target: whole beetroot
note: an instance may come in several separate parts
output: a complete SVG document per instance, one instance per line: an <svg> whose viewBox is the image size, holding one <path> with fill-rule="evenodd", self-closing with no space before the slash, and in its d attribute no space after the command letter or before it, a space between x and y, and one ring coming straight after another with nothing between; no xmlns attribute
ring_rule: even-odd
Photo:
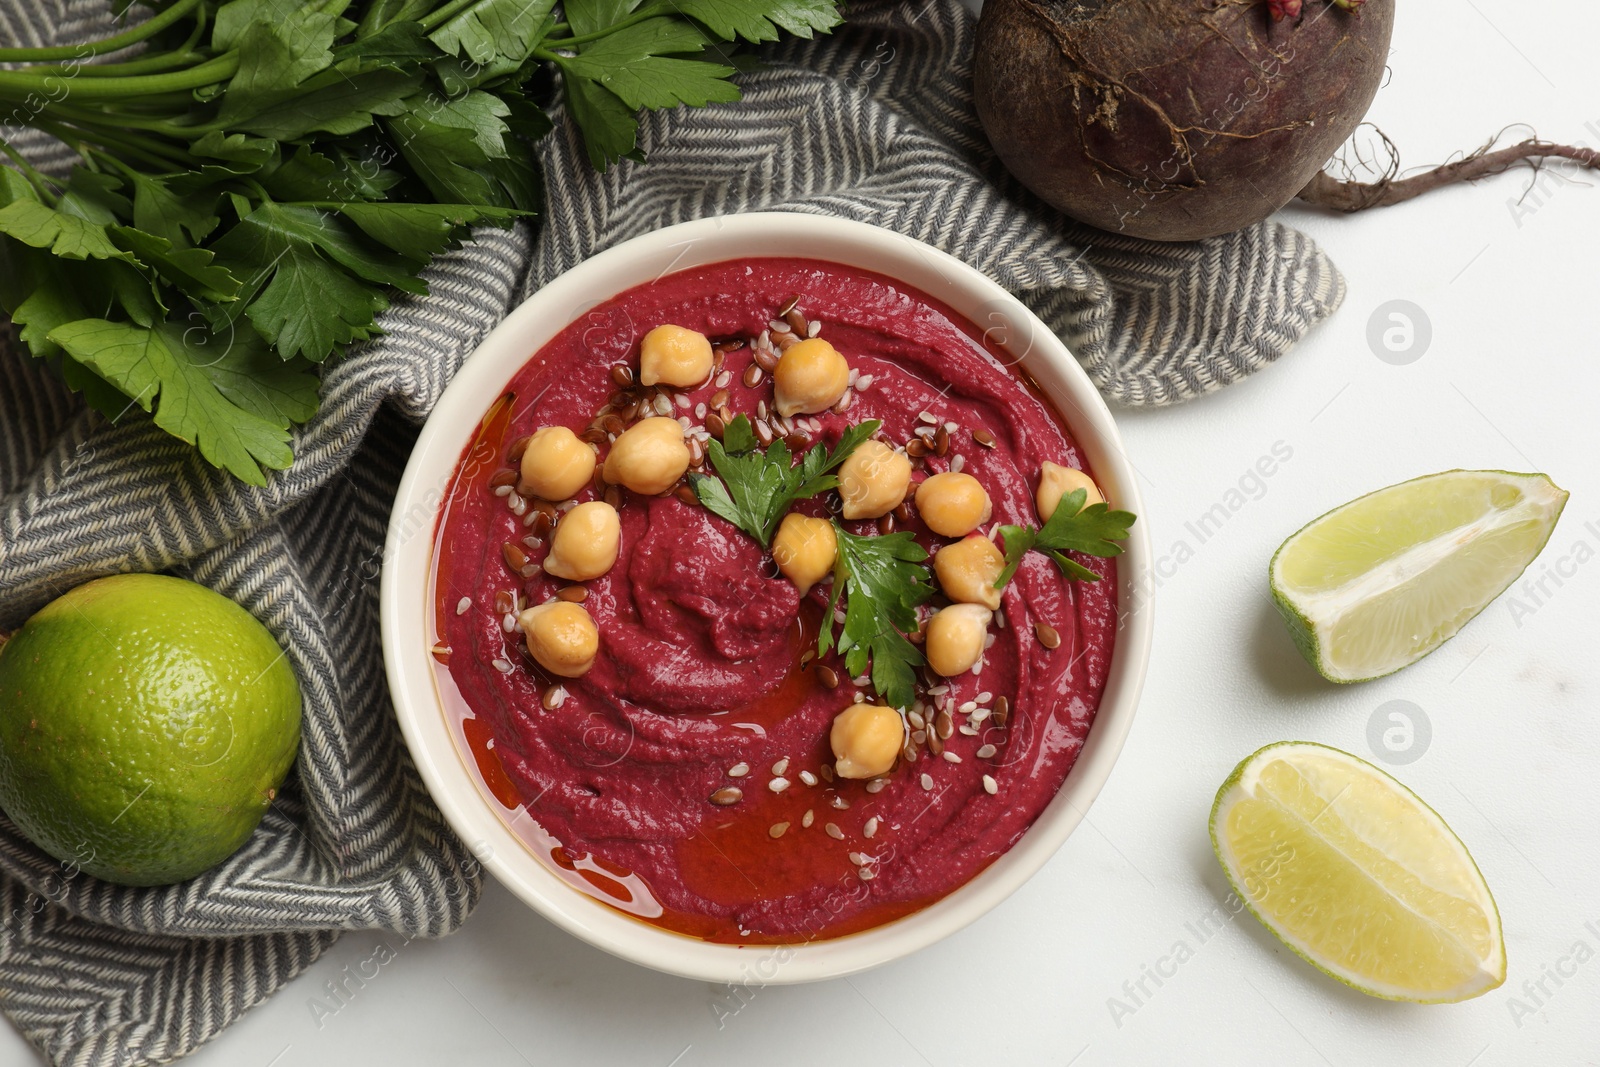
<svg viewBox="0 0 1600 1067"><path fill-rule="evenodd" d="M1082 222L1137 237L1174 241L1208 237L1254 224L1288 202L1311 181L1360 123L1382 79L1393 22L1392 0L985 0L978 27L975 66L976 108L995 150L1010 171L1044 200Z"/></svg>

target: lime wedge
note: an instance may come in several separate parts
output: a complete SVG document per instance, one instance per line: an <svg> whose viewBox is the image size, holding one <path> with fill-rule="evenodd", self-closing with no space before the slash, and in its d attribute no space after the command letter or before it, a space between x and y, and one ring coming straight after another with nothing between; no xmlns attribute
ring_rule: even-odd
<svg viewBox="0 0 1600 1067"><path fill-rule="evenodd" d="M1257 919L1297 954L1333 977L1371 996L1424 1003L1452 1002L1475 997L1504 983L1506 964L1500 919L1493 897L1465 846L1430 807L1398 781L1369 763L1339 750L1308 742L1285 742L1265 747L1241 762L1219 790L1209 823L1213 847L1229 881Z"/></svg>
<svg viewBox="0 0 1600 1067"><path fill-rule="evenodd" d="M1339 683L1366 680L1396 672L1438 648L1516 580L1547 542L1569 495L1542 474L1453 470L1393 485L1354 500L1309 523L1282 544L1268 566L1272 594L1300 650L1323 677Z"/></svg>

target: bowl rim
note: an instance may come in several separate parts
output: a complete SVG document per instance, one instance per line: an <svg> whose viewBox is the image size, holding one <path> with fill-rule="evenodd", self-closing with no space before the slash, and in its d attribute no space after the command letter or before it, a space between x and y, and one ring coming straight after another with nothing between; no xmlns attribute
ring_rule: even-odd
<svg viewBox="0 0 1600 1067"><path fill-rule="evenodd" d="M1135 715L1149 659L1153 617L1147 582L1151 553L1147 522L1135 523L1119 562L1118 630L1106 688L1085 744L1066 780L1021 839L972 880L927 907L890 923L843 937L791 945L729 945L700 941L644 923L577 891L552 874L489 805L450 732L435 690L426 619L435 524L457 462L487 407L534 353L581 314L630 288L681 269L734 259L792 255L877 271L933 296L973 322L998 323L1002 343L1024 366L1058 409L1111 500L1143 517L1138 481L1108 406L1063 343L1022 303L977 269L921 241L862 222L801 213L759 212L699 219L659 229L616 244L572 268L532 294L481 341L441 395L411 451L390 515L381 571L380 621L386 673L399 725L418 771L446 820L488 870L529 907L569 933L613 955L662 972L716 983L787 984L845 976L904 957L961 930L998 905L1038 871L1064 844L1108 779Z"/></svg>

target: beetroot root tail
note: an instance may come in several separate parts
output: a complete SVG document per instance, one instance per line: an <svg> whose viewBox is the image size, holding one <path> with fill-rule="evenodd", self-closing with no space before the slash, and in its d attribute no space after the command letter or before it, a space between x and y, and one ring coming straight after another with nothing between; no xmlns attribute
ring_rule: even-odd
<svg viewBox="0 0 1600 1067"><path fill-rule="evenodd" d="M1522 162L1537 171L1549 160L1567 160L1588 168L1600 169L1600 151L1531 138L1505 148L1493 149L1494 140L1463 158L1415 175L1398 178L1398 157L1392 153L1390 167L1381 178L1370 182L1337 178L1325 171L1317 174L1297 196L1299 200L1334 211L1349 213L1401 203L1436 189L1460 182L1473 182L1502 173Z"/></svg>

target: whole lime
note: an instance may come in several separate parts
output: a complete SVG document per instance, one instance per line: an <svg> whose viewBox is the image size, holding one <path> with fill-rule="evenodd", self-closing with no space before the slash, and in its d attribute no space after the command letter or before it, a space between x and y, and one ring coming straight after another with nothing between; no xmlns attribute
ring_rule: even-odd
<svg viewBox="0 0 1600 1067"><path fill-rule="evenodd" d="M302 699L294 672L274 638L256 619L232 601L198 584L165 575L129 574L92 581L58 598L33 616L0 647L0 806L24 834L66 866L126 886L168 884L194 876L235 853L257 826L296 757Z"/></svg>

